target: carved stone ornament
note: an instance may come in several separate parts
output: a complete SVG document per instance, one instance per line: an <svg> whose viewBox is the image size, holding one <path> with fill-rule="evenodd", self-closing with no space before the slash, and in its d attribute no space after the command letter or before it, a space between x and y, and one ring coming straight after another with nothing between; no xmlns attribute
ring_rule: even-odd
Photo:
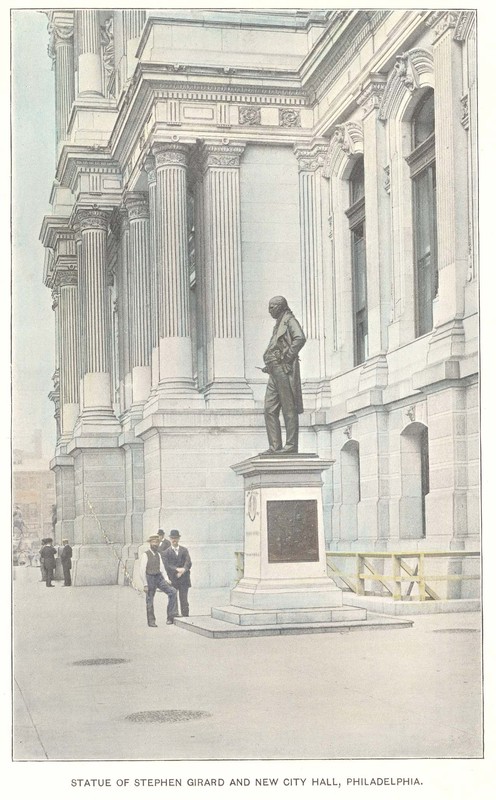
<svg viewBox="0 0 496 800"><path fill-rule="evenodd" d="M64 44L68 44L73 37L74 33L74 29L73 25L57 23L49 23L48 30L50 38L48 49L48 54L52 61L56 59L56 51L58 46Z"/></svg>
<svg viewBox="0 0 496 800"><path fill-rule="evenodd" d="M467 129L469 128L469 99L468 95L461 98L461 123L464 128Z"/></svg>
<svg viewBox="0 0 496 800"><path fill-rule="evenodd" d="M346 426L343 431L343 434L349 439L353 438L352 437L352 429L351 424L350 426Z"/></svg>
<svg viewBox="0 0 496 800"><path fill-rule="evenodd" d="M125 199L125 204L128 210L130 220L149 218L149 208L148 197L142 194L139 193L135 194L128 194Z"/></svg>
<svg viewBox="0 0 496 800"><path fill-rule="evenodd" d="M434 30L434 35L436 39L443 35L447 30L452 29L455 31L460 20L461 14L467 14L470 12L463 12L455 10L439 10L433 12L426 21L426 24Z"/></svg>
<svg viewBox="0 0 496 800"><path fill-rule="evenodd" d="M471 10L458 11L458 17L453 36L455 41L465 41L471 29L475 23L475 12Z"/></svg>
<svg viewBox="0 0 496 800"><path fill-rule="evenodd" d="M288 108L279 109L279 126L289 128L297 127L301 127L301 118L300 111L298 110Z"/></svg>
<svg viewBox="0 0 496 800"><path fill-rule="evenodd" d="M202 148L201 153L203 160L203 168L214 167L239 167L241 158L244 151L244 145L218 144L211 144L205 143Z"/></svg>
<svg viewBox="0 0 496 800"><path fill-rule="evenodd" d="M398 106L406 91L412 94L422 86L434 86L434 66L432 53L419 47L397 55L394 66L389 76L379 110L379 119L384 121L394 115Z"/></svg>
<svg viewBox="0 0 496 800"><path fill-rule="evenodd" d="M343 158L343 154L348 157L357 154L363 154L363 129L361 124L356 122L349 122L337 125L328 147L323 166L323 177L330 178Z"/></svg>
<svg viewBox="0 0 496 800"><path fill-rule="evenodd" d="M362 90L357 99L357 103L362 109L364 117L366 116L375 109L379 108L385 89L387 80L386 76L378 74L371 77L367 83L363 85Z"/></svg>
<svg viewBox="0 0 496 800"><path fill-rule="evenodd" d="M330 240L334 240L334 217L332 213L328 218L328 236Z"/></svg>
<svg viewBox="0 0 496 800"><path fill-rule="evenodd" d="M383 183L385 191L389 194L390 193L391 185L390 165L386 165L384 168L384 183Z"/></svg>
<svg viewBox="0 0 496 800"><path fill-rule="evenodd" d="M414 405L413 405L408 408L406 412L406 416L412 421L410 422L414 422L416 417L416 410Z"/></svg>
<svg viewBox="0 0 496 800"><path fill-rule="evenodd" d="M261 108L257 106L243 106L239 108L239 125L261 125Z"/></svg>
<svg viewBox="0 0 496 800"><path fill-rule="evenodd" d="M72 264L68 265L66 269L57 269L55 277L55 286L59 288L63 287L78 286L78 279L77 264Z"/></svg>
<svg viewBox="0 0 496 800"><path fill-rule="evenodd" d="M158 168L166 166L180 166L187 167L187 162L189 149L188 145L180 143L161 143L154 146L153 151L155 156L156 166Z"/></svg>
<svg viewBox="0 0 496 800"><path fill-rule="evenodd" d="M318 144L311 147L302 147L297 145L293 148L298 162L299 171L314 171L324 165L328 147L326 143L324 144Z"/></svg>
<svg viewBox="0 0 496 800"><path fill-rule="evenodd" d="M148 180L149 184L156 183L157 178L156 173L156 169L155 158L149 154L144 161L144 168L148 176Z"/></svg>
<svg viewBox="0 0 496 800"><path fill-rule="evenodd" d="M82 209L77 213L79 228L81 232L88 229L98 229L107 231L109 222L109 213L101 209L96 207L89 209Z"/></svg>
<svg viewBox="0 0 496 800"><path fill-rule="evenodd" d="M54 312L58 306L60 293L58 287L54 287L56 288L53 288L51 293L52 299L52 305L51 307Z"/></svg>

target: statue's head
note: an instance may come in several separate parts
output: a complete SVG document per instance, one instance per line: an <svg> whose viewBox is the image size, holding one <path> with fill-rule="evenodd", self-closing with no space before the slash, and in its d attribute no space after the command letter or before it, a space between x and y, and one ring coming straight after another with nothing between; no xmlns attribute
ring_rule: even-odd
<svg viewBox="0 0 496 800"><path fill-rule="evenodd" d="M286 300L283 296L274 296L269 302L269 312L272 317L276 319L288 308L288 304Z"/></svg>

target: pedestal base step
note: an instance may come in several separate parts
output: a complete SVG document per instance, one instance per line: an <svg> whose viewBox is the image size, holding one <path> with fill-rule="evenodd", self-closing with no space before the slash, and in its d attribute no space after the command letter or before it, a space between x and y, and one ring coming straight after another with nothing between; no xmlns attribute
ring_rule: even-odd
<svg viewBox="0 0 496 800"><path fill-rule="evenodd" d="M222 607L212 608L211 616L216 619L242 626L251 625L273 625L303 623L320 623L352 621L360 621L367 619L367 612L365 608L349 607L337 607L324 608L320 607L301 609L247 609L232 605Z"/></svg>
<svg viewBox="0 0 496 800"><path fill-rule="evenodd" d="M233 638L244 638L260 636L292 635L316 633L339 633L368 628L403 628L412 626L413 622L409 620L383 616L368 613L367 619L332 622L313 622L258 624L236 624L209 616L200 616L174 619L176 626L212 639Z"/></svg>

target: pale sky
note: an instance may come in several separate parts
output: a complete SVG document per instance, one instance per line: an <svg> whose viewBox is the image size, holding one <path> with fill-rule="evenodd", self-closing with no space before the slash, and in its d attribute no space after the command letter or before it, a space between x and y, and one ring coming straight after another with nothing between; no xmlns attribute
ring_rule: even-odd
<svg viewBox="0 0 496 800"><path fill-rule="evenodd" d="M14 446L29 450L33 433L37 429L42 429L44 454L47 459L53 456L56 435L53 404L47 396L53 387L51 379L55 366L55 335L51 293L43 283L44 249L39 239L43 217L51 212L49 201L55 166L54 74L47 50L49 39L47 29L48 20L45 14L35 10L12 10L12 286L13 432Z"/></svg>

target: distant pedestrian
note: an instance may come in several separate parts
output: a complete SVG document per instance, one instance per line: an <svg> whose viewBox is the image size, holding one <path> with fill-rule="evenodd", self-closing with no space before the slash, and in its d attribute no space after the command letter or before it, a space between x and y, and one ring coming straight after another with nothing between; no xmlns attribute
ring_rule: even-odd
<svg viewBox="0 0 496 800"><path fill-rule="evenodd" d="M72 584L71 576L72 558L72 548L69 544L68 539L63 539L62 544L63 546L60 555L64 578L64 586L71 586Z"/></svg>
<svg viewBox="0 0 496 800"><path fill-rule="evenodd" d="M173 624L174 618L177 614L177 593L175 588L173 588L167 577L161 557L158 551L160 538L157 534L153 534L148 538L149 548L140 557L140 573L146 597L146 603L147 619L149 627L157 627L154 609L154 597L157 589L167 594L168 598L167 613L167 624Z"/></svg>
<svg viewBox="0 0 496 800"><path fill-rule="evenodd" d="M179 597L180 614L184 617L189 617L189 612L188 591L191 586L190 573L192 562L187 548L183 546L179 545L180 534L178 530L171 530L169 535L171 540L171 547L166 550L163 556L164 565L168 576L173 586L177 589Z"/></svg>
<svg viewBox="0 0 496 800"><path fill-rule="evenodd" d="M43 582L46 582L46 573L43 556L42 555L42 551L47 542L47 538L43 538L42 540L41 538L41 543L42 547L39 552L40 563L41 579L39 579Z"/></svg>
<svg viewBox="0 0 496 800"><path fill-rule="evenodd" d="M40 551L40 556L44 565L46 580L46 588L53 588L54 584L52 583L55 567L55 559L57 552L53 545L53 539L48 537Z"/></svg>

